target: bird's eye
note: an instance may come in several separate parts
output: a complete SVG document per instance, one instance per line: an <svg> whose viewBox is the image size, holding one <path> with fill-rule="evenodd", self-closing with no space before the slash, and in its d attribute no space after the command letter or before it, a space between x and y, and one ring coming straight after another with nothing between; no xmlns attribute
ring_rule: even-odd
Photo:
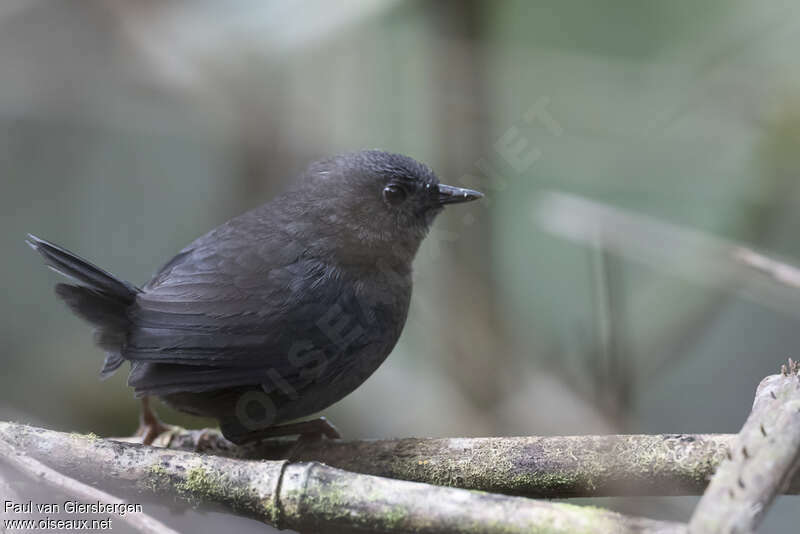
<svg viewBox="0 0 800 534"><path fill-rule="evenodd" d="M383 190L383 197L385 202L390 205L395 206L400 204L406 200L407 196L407 191L402 187L398 185L392 184L386 186Z"/></svg>

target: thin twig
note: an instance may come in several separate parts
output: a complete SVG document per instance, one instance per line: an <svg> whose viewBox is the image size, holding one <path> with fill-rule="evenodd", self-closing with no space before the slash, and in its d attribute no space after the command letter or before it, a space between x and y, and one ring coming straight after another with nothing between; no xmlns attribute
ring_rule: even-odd
<svg viewBox="0 0 800 534"><path fill-rule="evenodd" d="M532 214L534 220L549 232L576 241L590 244L599 238L607 249L665 272L728 291L735 290L738 294L772 309L795 316L800 315L800 293L785 290L787 286L800 281L800 274L797 269L762 256L756 256L741 243L724 239L708 233L666 222L652 217L566 193L546 192L534 204Z"/></svg>
<svg viewBox="0 0 800 534"><path fill-rule="evenodd" d="M126 504L126 501L67 476L45 465L40 461L27 455L20 449L0 437L0 456L11 467L35 480L43 482L60 490L70 496L92 502L101 502L105 504ZM120 520L126 522L137 531L148 534L178 534L177 532L155 519L143 513L132 513L118 516Z"/></svg>
<svg viewBox="0 0 800 534"><path fill-rule="evenodd" d="M768 276L776 282L795 289L800 289L800 269L794 266L763 255L745 247L738 247L734 252L734 259L739 262L752 268Z"/></svg>

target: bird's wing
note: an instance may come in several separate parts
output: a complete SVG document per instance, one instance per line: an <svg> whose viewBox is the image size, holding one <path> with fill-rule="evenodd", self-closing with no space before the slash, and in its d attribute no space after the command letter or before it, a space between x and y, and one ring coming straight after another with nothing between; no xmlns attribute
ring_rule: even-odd
<svg viewBox="0 0 800 534"><path fill-rule="evenodd" d="M242 246L243 240L222 239L218 238L210 245L201 244L184 250L162 270L137 298L129 313L133 325L122 355L135 364L128 383L140 392L163 394L176 391L203 391L227 386L260 383L264 372L298 386L325 377L308 371L324 362L328 372L335 371L342 357L370 344L379 343L380 331L367 326L375 320L375 310L383 307L360 301L351 282L342 278L342 273L316 260L304 257L302 246L289 242Z"/></svg>

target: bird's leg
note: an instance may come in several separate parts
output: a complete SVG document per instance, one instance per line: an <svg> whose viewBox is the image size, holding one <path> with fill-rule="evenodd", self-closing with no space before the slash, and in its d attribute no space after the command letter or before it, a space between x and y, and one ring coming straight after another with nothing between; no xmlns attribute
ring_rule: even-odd
<svg viewBox="0 0 800 534"><path fill-rule="evenodd" d="M145 396L141 400L140 424L135 434L138 437L142 437L142 443L146 445L151 445L157 436L170 429L170 427L161 422L150 405L149 401L149 397Z"/></svg>
<svg viewBox="0 0 800 534"><path fill-rule="evenodd" d="M303 441L320 439L324 436L330 439L340 439L341 435L335 427L324 416L320 418L306 421L274 426L248 433L235 440L237 444L247 443L261 440L267 438L295 435L300 435L299 441Z"/></svg>

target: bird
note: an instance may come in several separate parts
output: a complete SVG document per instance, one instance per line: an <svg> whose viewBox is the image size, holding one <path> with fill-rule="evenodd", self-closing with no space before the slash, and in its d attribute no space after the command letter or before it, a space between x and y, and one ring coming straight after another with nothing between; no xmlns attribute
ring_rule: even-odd
<svg viewBox="0 0 800 534"><path fill-rule="evenodd" d="M141 287L120 279L66 249L28 233L27 243L42 256L47 266L72 280L55 286L56 295L77 315L95 328L95 343L106 352L100 375L106 379L127 362L131 363L127 383L143 402L138 433L149 444L165 429L147 401L153 396L182 412L217 419L224 437L236 444L285 435L341 437L335 427L324 418L299 421L328 407L356 389L382 364L397 343L406 321L412 290L412 261L437 215L448 205L476 200L484 196L479 191L443 184L429 167L407 156L376 150L364 150L331 157L311 164L291 190L216 227L184 247Z"/></svg>

